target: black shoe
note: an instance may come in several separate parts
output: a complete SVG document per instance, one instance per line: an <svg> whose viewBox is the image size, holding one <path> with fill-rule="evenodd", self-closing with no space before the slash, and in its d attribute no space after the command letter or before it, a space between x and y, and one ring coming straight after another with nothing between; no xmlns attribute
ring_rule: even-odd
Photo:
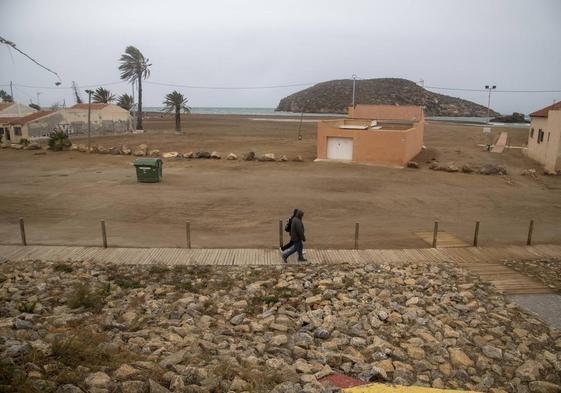
<svg viewBox="0 0 561 393"><path fill-rule="evenodd" d="M284 262L284 263L288 263L287 258L283 255L282 254L282 258Z"/></svg>
<svg viewBox="0 0 561 393"><path fill-rule="evenodd" d="M301 262L306 262L309 261L305 258L298 258L298 261Z"/></svg>

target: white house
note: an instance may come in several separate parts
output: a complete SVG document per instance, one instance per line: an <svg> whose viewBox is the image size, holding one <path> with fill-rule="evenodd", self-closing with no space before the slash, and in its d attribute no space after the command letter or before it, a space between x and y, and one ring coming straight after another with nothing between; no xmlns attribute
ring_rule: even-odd
<svg viewBox="0 0 561 393"><path fill-rule="evenodd" d="M561 171L561 101L539 110L530 114L531 120L531 127L529 133L527 154L531 158L543 164L545 171L549 173L557 173Z"/></svg>

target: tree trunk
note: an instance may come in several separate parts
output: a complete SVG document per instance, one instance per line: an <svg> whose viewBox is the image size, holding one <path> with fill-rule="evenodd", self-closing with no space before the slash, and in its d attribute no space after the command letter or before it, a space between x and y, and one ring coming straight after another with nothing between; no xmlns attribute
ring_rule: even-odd
<svg viewBox="0 0 561 393"><path fill-rule="evenodd" d="M175 119L176 127L176 132L180 133L182 131L181 128L180 110L181 109L176 107Z"/></svg>
<svg viewBox="0 0 561 393"><path fill-rule="evenodd" d="M143 129L142 120L142 84L141 79L142 81L142 76L140 73L138 76L138 103L137 120L137 124L136 128L137 130L141 130Z"/></svg>

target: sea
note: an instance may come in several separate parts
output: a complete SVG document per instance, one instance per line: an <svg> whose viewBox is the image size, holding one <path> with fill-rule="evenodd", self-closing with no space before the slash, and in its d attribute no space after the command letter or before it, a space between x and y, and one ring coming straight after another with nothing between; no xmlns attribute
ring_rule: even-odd
<svg viewBox="0 0 561 393"><path fill-rule="evenodd" d="M236 115L266 117L292 117L299 116L301 113L276 111L275 108L255 107L191 107L191 114L214 115ZM436 117L426 117L426 120L439 121L478 125L487 124L490 118L484 117L452 117L438 116ZM343 114L329 113L304 113L304 117L340 117L344 116ZM517 127L526 128L530 126L526 123L511 123L507 124L501 123L491 123L492 125L499 126ZM149 112L164 112L164 107L143 107L144 111Z"/></svg>

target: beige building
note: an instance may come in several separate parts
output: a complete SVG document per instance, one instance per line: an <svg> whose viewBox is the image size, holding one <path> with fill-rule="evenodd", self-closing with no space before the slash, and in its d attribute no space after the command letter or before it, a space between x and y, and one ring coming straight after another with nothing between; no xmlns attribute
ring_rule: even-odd
<svg viewBox="0 0 561 393"><path fill-rule="evenodd" d="M26 105L22 104L18 102L0 102L0 119L10 117L22 117L38 111Z"/></svg>
<svg viewBox="0 0 561 393"><path fill-rule="evenodd" d="M527 154L531 158L543 164L545 172L554 173L561 171L561 101L530 114L531 120L531 127L529 133Z"/></svg>
<svg viewBox="0 0 561 393"><path fill-rule="evenodd" d="M416 106L375 105L359 105L349 108L348 118L344 119L322 121L318 123L317 146L317 160L336 160L379 165L403 167L422 150L424 131L424 117L423 108Z"/></svg>
<svg viewBox="0 0 561 393"><path fill-rule="evenodd" d="M10 134L10 122L17 119L37 112L35 109L31 108L26 105L16 102L0 102L0 137L3 143L11 143Z"/></svg>
<svg viewBox="0 0 561 393"><path fill-rule="evenodd" d="M51 132L58 131L62 131L71 136L83 136L87 135L88 129L88 104L77 104L70 108L66 108L55 111L44 111L33 113L27 116L19 118L11 118L8 123L9 139L10 143L18 143L22 137L29 140L48 137ZM91 104L91 135L113 135L132 131L132 117L128 111L112 104ZM0 120L0 127L2 127L2 120Z"/></svg>

